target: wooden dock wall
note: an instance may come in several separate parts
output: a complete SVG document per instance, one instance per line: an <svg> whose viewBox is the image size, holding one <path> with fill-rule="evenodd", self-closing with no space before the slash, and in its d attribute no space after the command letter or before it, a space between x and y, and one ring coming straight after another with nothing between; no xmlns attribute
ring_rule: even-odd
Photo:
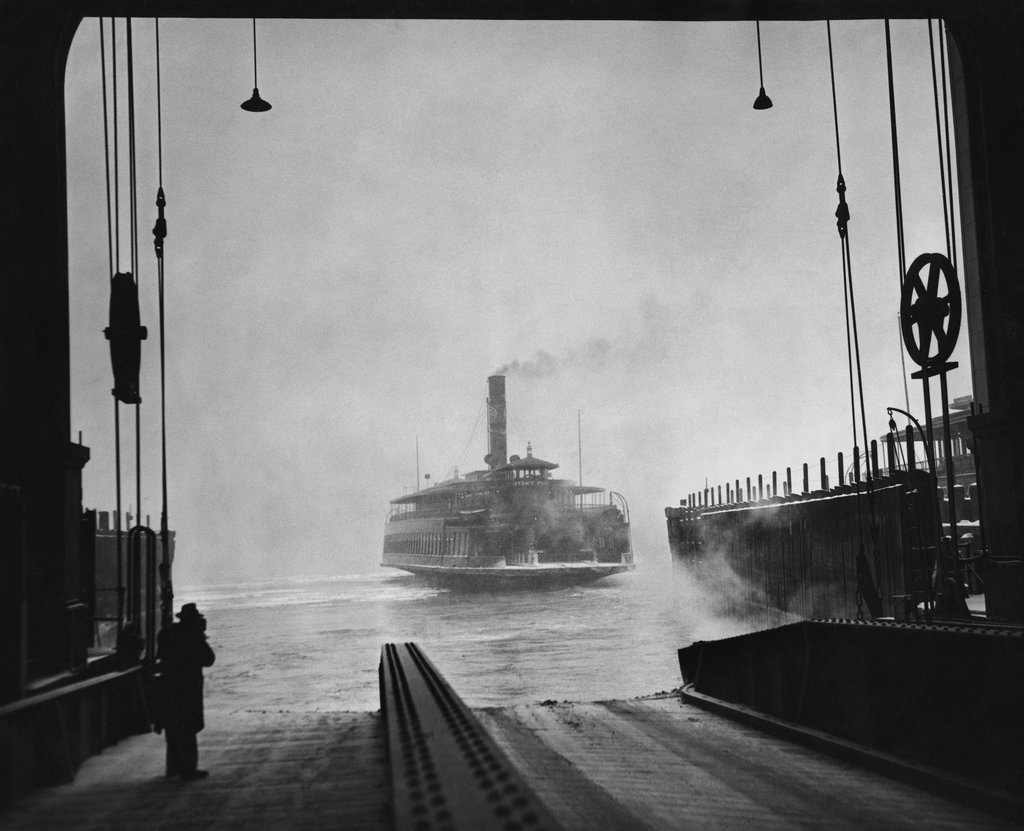
<svg viewBox="0 0 1024 831"><path fill-rule="evenodd" d="M724 611L767 625L795 619L872 617L868 594L878 592L877 614L904 618L909 608L923 601L936 541L934 479L917 470L913 474L899 473L872 483L870 500L864 483L808 493L766 497L736 504L666 508L670 544L675 564L688 570L723 602ZM877 545L872 534L872 524L878 529Z"/></svg>

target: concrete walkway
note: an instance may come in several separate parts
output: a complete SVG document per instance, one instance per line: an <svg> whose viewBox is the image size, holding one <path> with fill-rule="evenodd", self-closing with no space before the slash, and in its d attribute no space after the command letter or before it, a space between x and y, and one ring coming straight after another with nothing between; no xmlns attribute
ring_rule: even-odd
<svg viewBox="0 0 1024 831"><path fill-rule="evenodd" d="M565 829L693 829L870 828L992 829L1018 826L910 786L743 726L667 695L628 701L519 706L474 711ZM392 825L385 730L379 713L212 711L200 739L200 764L212 772L208 779L190 784L163 779L163 738L155 735L134 737L85 762L72 784L41 790L0 814L0 829L321 829L390 829Z"/></svg>

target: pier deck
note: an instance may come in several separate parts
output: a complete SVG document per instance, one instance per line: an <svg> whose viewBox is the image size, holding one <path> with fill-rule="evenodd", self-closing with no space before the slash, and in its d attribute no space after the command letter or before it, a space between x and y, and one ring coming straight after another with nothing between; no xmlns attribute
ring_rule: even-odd
<svg viewBox="0 0 1024 831"><path fill-rule="evenodd" d="M1017 825L686 704L675 694L625 701L526 705L473 711L565 829L632 829L854 827L1007 828ZM154 734L133 737L86 761L72 784L40 790L0 814L0 827L7 829L113 829L302 828L389 829L393 824L386 730L379 713L226 711L211 708L200 741L201 764L212 772L207 780L187 784L163 779L163 738Z"/></svg>

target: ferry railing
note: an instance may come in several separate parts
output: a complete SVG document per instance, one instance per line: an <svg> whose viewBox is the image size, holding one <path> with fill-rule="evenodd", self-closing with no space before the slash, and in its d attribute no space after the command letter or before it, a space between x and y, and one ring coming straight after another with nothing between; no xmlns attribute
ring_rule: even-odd
<svg viewBox="0 0 1024 831"><path fill-rule="evenodd" d="M633 553L631 533L631 526L628 502L622 494L614 491L609 491L609 496L623 514L626 529L629 558L629 562L633 562Z"/></svg>

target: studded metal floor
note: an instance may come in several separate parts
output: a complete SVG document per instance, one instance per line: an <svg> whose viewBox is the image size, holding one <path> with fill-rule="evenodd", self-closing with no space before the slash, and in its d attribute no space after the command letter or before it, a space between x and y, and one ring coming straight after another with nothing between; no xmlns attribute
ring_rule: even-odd
<svg viewBox="0 0 1024 831"><path fill-rule="evenodd" d="M666 696L628 701L523 706L473 711L557 820L567 829L904 828L1012 828L1014 824L763 733ZM212 771L208 780L186 784L162 779L163 739L155 734L132 738L87 761L74 783L40 791L0 814L3 829L122 829L303 828L388 829L393 826L386 732L378 713L294 713L240 711L212 713L200 741L201 763Z"/></svg>

